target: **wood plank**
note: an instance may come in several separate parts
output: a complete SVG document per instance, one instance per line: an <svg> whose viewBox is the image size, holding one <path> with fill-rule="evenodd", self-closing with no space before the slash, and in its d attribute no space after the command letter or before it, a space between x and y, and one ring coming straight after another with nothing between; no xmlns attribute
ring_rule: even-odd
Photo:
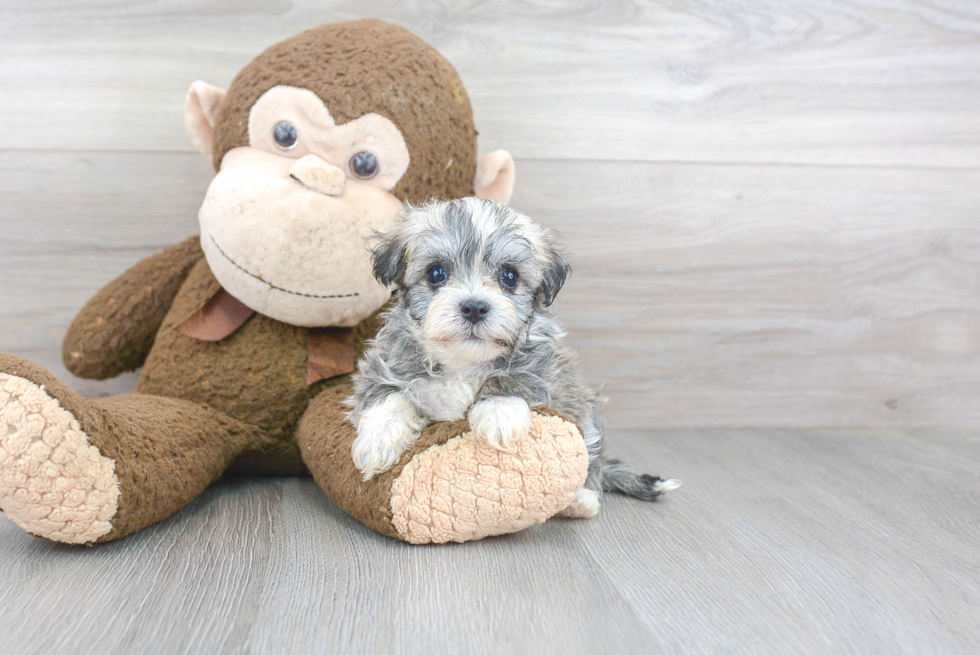
<svg viewBox="0 0 980 655"><path fill-rule="evenodd" d="M765 0L748 7L723 1L647 3L607 0L574 5L469 1L452 5L378 0L337 5L318 2L199 2L180 8L168 3L8 1L0 12L0 148L93 149L190 151L183 129L182 102L189 83L200 78L223 86L264 47L317 24L377 15L408 27L442 51L459 70L471 94L484 149L509 148L519 157L603 160L776 162L978 167L980 158L980 5L949 0L866 0L862 2Z"/></svg>
<svg viewBox="0 0 980 655"><path fill-rule="evenodd" d="M607 502L602 531L582 523L571 526L623 594L645 618L658 643L666 652L782 652L975 653L980 647L980 578L975 574L980 566L980 442L973 433L922 431L796 431L679 430L612 434L610 449L641 467L684 479L685 486L653 508L633 501Z"/></svg>
<svg viewBox="0 0 980 655"><path fill-rule="evenodd" d="M38 152L0 153L0 255L4 263L3 282L0 286L0 351L10 352L43 364L86 396L99 397L131 392L135 387L137 374L127 374L105 382L77 379L61 363L61 341L74 316L97 290L141 259L199 232L196 214L214 171L203 157L190 153Z"/></svg>
<svg viewBox="0 0 980 655"><path fill-rule="evenodd" d="M942 426L971 429L980 421L980 316L976 302L980 288L980 175L974 172L849 168L543 163L537 172L530 164L514 204L566 234L576 271L558 301L591 378L607 383L610 419L618 426Z"/></svg>
<svg viewBox="0 0 980 655"><path fill-rule="evenodd" d="M948 170L521 161L515 206L565 233L575 271L557 302L591 379L606 386L608 419L614 427L681 426L932 426L969 429L980 420L980 318L976 302L980 288L980 172ZM89 152L0 153L0 250L10 283L0 286L0 349L34 359L63 375L59 342L75 313L97 289L142 257L196 232L195 214L211 174L206 162L194 154ZM84 393L99 396L131 389L132 376L107 384L71 380Z"/></svg>
<svg viewBox="0 0 980 655"><path fill-rule="evenodd" d="M31 539L5 518L0 518L0 552L8 565L0 573L0 601L7 610L0 617L0 632L11 652L190 652L519 652L526 640L559 652L620 651L649 643L651 635L583 548L557 530L531 531L511 538L425 549L387 539L352 521L331 504L311 480L287 479L272 481L231 481L210 489L181 514L123 541L90 549L65 547ZM528 557L531 552L548 553L547 558ZM593 613L597 603L605 609L600 615Z"/></svg>
<svg viewBox="0 0 980 655"><path fill-rule="evenodd" d="M370 652L438 653L541 652L868 652L975 653L980 646L980 580L980 511L980 442L973 435L938 432L675 430L613 433L610 449L644 468L684 478L686 486L652 505L612 496L597 519L582 522L554 520L515 535L448 547L414 547L382 538L344 516L309 480L229 480L218 485L173 518L122 541L89 549L52 545L29 537L0 517L0 634L8 652Z"/></svg>

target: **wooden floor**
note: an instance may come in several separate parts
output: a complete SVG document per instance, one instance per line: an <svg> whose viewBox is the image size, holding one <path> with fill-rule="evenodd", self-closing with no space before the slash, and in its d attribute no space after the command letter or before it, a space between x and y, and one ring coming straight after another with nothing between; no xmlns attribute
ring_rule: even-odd
<svg viewBox="0 0 980 655"><path fill-rule="evenodd" d="M226 480L176 516L123 541L92 548L67 548L29 538L8 521L0 522L0 627L5 653L178 653L273 652L541 653L772 652L975 653L980 646L978 552L980 439L963 435L893 431L671 430L662 432L616 434L616 451L642 465L667 470L686 481L676 494L651 505L615 496L594 521L556 520L514 535L461 545L415 547L380 537L345 516L308 479Z"/></svg>
<svg viewBox="0 0 980 655"><path fill-rule="evenodd" d="M224 86L261 48L315 24L374 15L405 25L440 49L460 71L472 98L483 151L507 147L518 160L516 207L565 234L576 271L557 301L590 379L605 386L611 453L684 481L683 488L653 505L614 497L592 522L552 521L516 535L458 546L418 548L380 538L343 515L308 479L226 479L172 519L120 542L85 550L35 541L0 516L0 653L355 652L744 652L979 653L980 645L980 5L966 0L870 0L431 2L4 0L0 11L0 349L39 361L91 397L131 391L136 374L101 383L73 379L60 362L60 342L73 315L97 289L139 259L197 232L196 213L213 172L183 134L182 95L196 78Z"/></svg>

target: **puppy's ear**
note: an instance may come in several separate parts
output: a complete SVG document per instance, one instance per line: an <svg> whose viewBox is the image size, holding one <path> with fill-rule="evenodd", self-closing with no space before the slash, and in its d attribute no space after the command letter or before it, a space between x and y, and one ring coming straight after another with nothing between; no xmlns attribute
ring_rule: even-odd
<svg viewBox="0 0 980 655"><path fill-rule="evenodd" d="M571 272L571 267L566 261L561 251L554 243L550 243L546 251L541 284L538 298L544 308L550 306L567 279Z"/></svg>
<svg viewBox="0 0 980 655"><path fill-rule="evenodd" d="M406 265L407 245L401 233L396 230L388 233L377 235L376 245L372 253L373 272L378 281L386 287L403 281Z"/></svg>

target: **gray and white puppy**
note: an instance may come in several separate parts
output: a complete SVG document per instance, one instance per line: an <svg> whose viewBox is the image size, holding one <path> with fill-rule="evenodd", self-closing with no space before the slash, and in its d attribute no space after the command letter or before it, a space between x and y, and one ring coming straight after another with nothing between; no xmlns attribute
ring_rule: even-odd
<svg viewBox="0 0 980 655"><path fill-rule="evenodd" d="M551 305L570 272L557 242L557 233L502 205L474 197L410 208L391 232L381 236L374 252L374 274L383 285L396 287L393 303L383 316L382 326L358 366L348 419L358 430L352 449L353 461L366 480L390 468L429 422L466 418L477 437L505 450L529 433L532 407L546 405L573 417L582 430L590 460L587 481L563 514L586 519L598 513L602 490L611 490L648 500L679 486L679 481L640 474L618 460L605 461L601 401L579 374L573 353L562 343L564 332Z"/></svg>

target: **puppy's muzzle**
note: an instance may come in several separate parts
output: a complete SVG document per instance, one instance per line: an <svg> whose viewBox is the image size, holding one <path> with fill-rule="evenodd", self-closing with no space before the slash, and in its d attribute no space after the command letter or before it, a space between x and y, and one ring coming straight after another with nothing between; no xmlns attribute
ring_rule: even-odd
<svg viewBox="0 0 980 655"><path fill-rule="evenodd" d="M460 311L463 318L475 325L486 318L489 311L489 305L485 302L472 300L468 300L461 304Z"/></svg>

